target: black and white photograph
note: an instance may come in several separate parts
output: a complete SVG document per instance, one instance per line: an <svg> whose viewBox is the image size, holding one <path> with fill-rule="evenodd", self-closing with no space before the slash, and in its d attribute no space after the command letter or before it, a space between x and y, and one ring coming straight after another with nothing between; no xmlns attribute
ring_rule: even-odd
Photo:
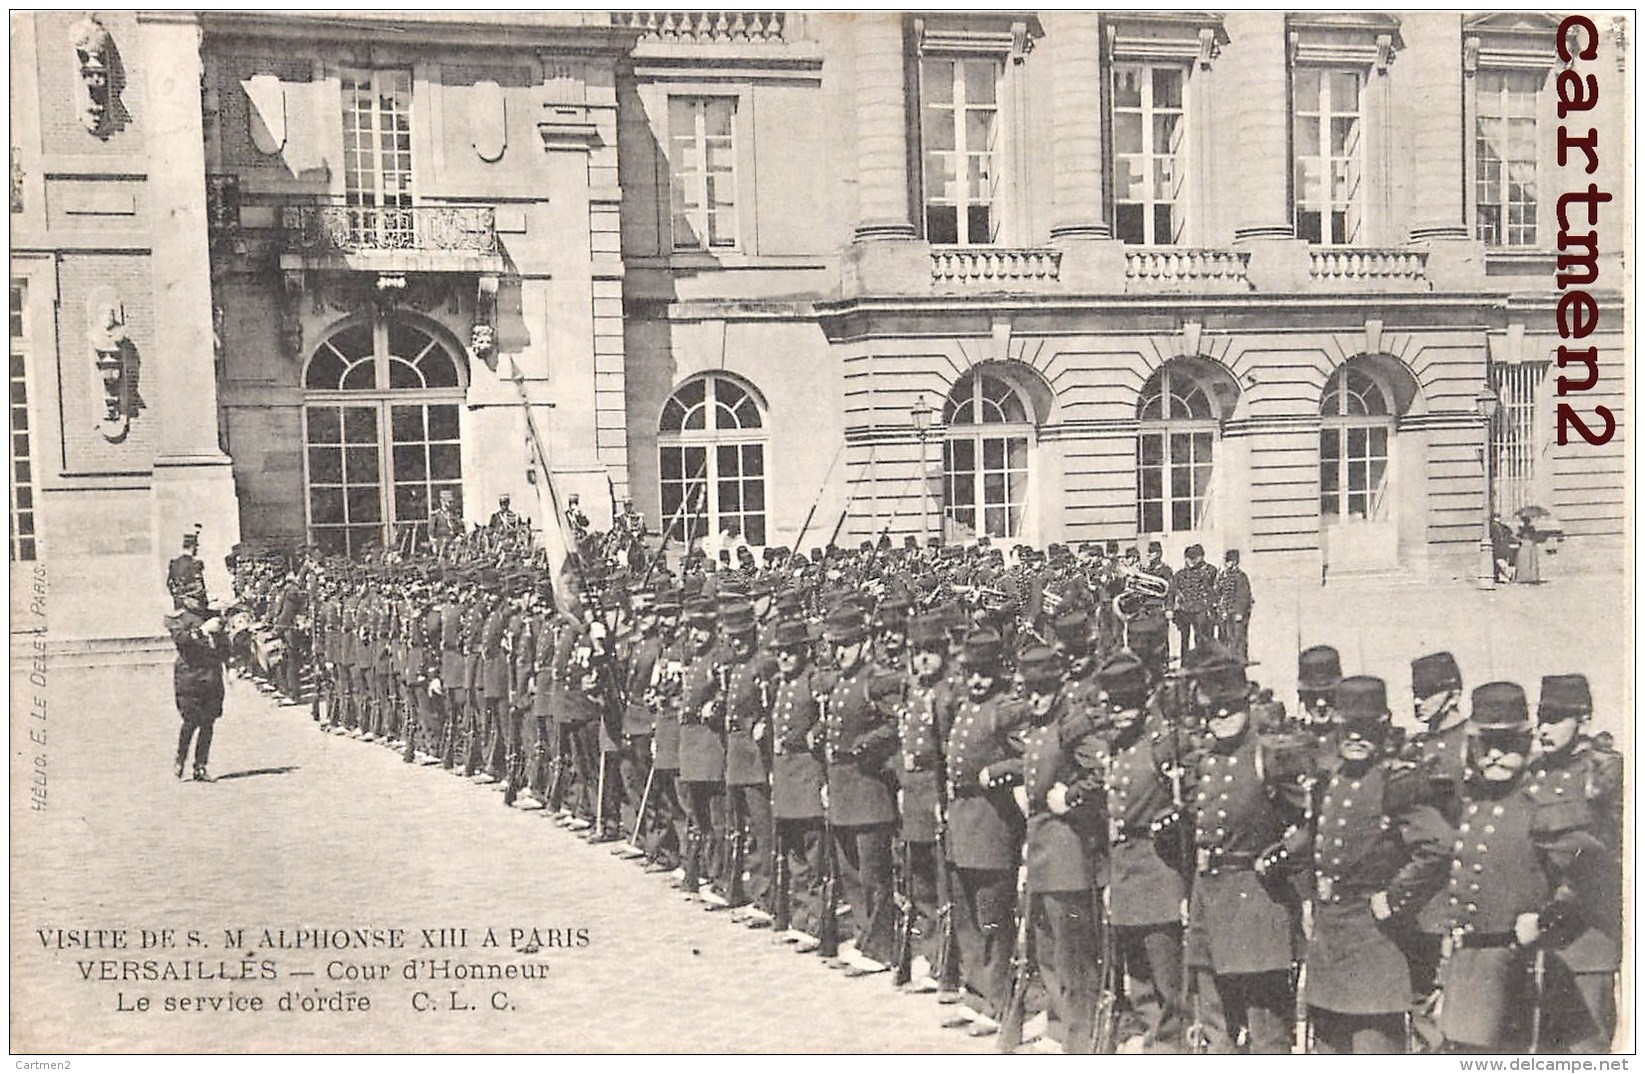
<svg viewBox="0 0 1645 1074"><path fill-rule="evenodd" d="M1635 635L1635 12L1610 10L230 10L13 9L9 14L10 1051L18 1070L72 1070L71 1057L734 1055L1080 1054L1137 1065L1183 1055L1407 1055L1433 1070L1624 1071L1637 1046L1633 910Z"/></svg>

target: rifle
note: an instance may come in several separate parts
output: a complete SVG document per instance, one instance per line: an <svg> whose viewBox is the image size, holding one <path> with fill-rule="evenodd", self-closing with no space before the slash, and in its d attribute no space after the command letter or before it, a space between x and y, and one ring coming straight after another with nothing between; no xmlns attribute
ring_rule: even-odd
<svg viewBox="0 0 1645 1074"><path fill-rule="evenodd" d="M820 918L818 930L819 944L818 953L825 958L834 958L838 956L839 942L838 904L839 870L831 813L825 802L824 811L824 830L826 861L826 878L822 887ZM819 699L819 726L826 727L828 698Z"/></svg>
<svg viewBox="0 0 1645 1074"><path fill-rule="evenodd" d="M792 929L792 913L790 889L791 883L789 864L784 848L780 821L773 814L772 827L772 890L773 932L779 935Z"/></svg>
<svg viewBox="0 0 1645 1074"><path fill-rule="evenodd" d="M649 768L648 773L636 811L634 828L629 842L631 846L639 848L640 831L643 825L646 811L656 772L654 758Z"/></svg>
<svg viewBox="0 0 1645 1074"><path fill-rule="evenodd" d="M1117 1045L1118 997L1120 985L1120 973L1113 925L1108 911L1106 890L1099 896L1093 888L1093 899L1100 935L1100 980L1091 1029L1091 1054L1110 1055L1115 1053Z"/></svg>
<svg viewBox="0 0 1645 1074"><path fill-rule="evenodd" d="M904 840L900 883L894 897L898 913L895 944L893 952L893 985L900 986L908 984L911 979L916 918L913 897L913 854L911 842Z"/></svg>
<svg viewBox="0 0 1645 1074"><path fill-rule="evenodd" d="M943 993L957 993L960 986L960 970L954 914L953 885L949 867L946 798L942 790L943 782L939 779L939 794L936 823L936 883L938 904L935 923L938 936L937 958L931 972Z"/></svg>
<svg viewBox="0 0 1645 1074"><path fill-rule="evenodd" d="M1000 1022L997 1051L1009 1054L1021 1045L1030 972L1029 944L1032 909L1027 881L1028 871L1028 843L1025 837L1017 881L1017 927L1011 962L1012 982L1008 1001Z"/></svg>
<svg viewBox="0 0 1645 1074"><path fill-rule="evenodd" d="M1531 970L1533 992L1532 1001L1530 1041L1529 1049L1532 1054L1537 1054L1541 1051L1543 1020L1543 1001L1545 990L1546 958L1546 950L1539 946L1534 953Z"/></svg>

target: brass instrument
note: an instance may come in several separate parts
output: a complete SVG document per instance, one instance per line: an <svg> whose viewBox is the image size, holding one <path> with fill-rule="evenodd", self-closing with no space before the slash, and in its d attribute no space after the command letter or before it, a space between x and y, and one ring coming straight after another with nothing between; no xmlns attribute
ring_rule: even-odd
<svg viewBox="0 0 1645 1074"><path fill-rule="evenodd" d="M1170 588L1170 580L1147 571L1138 569L1127 572L1122 592L1113 600L1113 610L1122 621L1129 623L1146 612L1163 610Z"/></svg>

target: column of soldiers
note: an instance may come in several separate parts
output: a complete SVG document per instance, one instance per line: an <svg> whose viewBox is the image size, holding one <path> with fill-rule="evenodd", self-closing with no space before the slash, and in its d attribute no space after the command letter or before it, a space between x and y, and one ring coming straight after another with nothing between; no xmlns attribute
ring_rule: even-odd
<svg viewBox="0 0 1645 1074"><path fill-rule="evenodd" d="M1606 736L1586 733L1593 703L1582 675L1546 676L1535 704L1512 682L1466 685L1448 652L1411 662L1418 733L1396 729L1382 679L1344 674L1339 653L1323 645L1301 652L1294 713L1249 678L1245 644L1253 600L1235 551L1218 572L1194 546L1174 573L1159 552L1097 546L1000 549L878 544L717 562L693 553L674 571L624 542L587 541L579 581L554 580L529 556L366 563L312 559L283 583L300 590L316 684L312 713L324 731L388 743L408 761L442 766L637 862L710 910L858 976L885 975L900 989L935 995L944 1024L1012 1050L1186 1052L1604 1051L1612 1044L1622 908L1622 765Z"/></svg>

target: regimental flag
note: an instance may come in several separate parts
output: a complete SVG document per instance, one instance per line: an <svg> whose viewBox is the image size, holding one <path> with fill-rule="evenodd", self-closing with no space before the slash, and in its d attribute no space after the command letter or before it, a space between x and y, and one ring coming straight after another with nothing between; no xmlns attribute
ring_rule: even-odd
<svg viewBox="0 0 1645 1074"><path fill-rule="evenodd" d="M574 614L582 587L580 569L565 527L565 516L543 440L537 427L531 403L526 391L524 377L514 358L509 356L510 378L519 393L526 420L529 447L535 458L539 515L543 520L543 542L550 576L553 580L553 598L557 609L563 613Z"/></svg>

